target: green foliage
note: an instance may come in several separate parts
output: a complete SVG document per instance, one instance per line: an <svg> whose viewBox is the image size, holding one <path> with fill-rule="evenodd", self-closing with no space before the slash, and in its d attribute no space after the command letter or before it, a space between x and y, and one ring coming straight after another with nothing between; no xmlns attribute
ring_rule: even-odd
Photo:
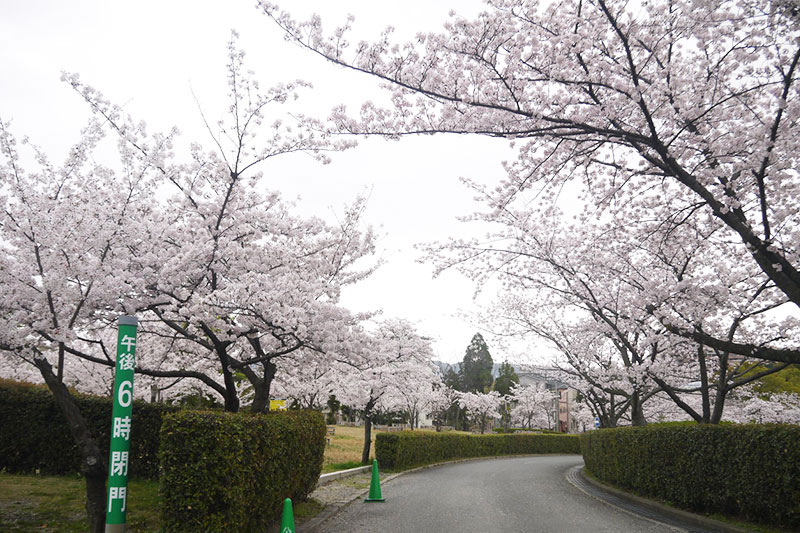
<svg viewBox="0 0 800 533"><path fill-rule="evenodd" d="M580 453L578 435L507 434L497 435L467 435L463 434L405 431L394 433L381 433L377 435L375 449L380 468L400 470L453 459L492 456L547 453L574 454Z"/></svg>
<svg viewBox="0 0 800 533"><path fill-rule="evenodd" d="M486 392L492 384L493 380L492 374L493 362L487 346L483 338L480 333L476 333L468 346L459 371L462 390L470 392Z"/></svg>
<svg viewBox="0 0 800 533"><path fill-rule="evenodd" d="M587 470L601 480L639 494L665 500L680 507L700 512L716 512L784 526L800 528L800 426L786 425L701 425L692 424L657 424L644 427L606 429L584 433L581 437L581 448Z"/></svg>
<svg viewBox="0 0 800 533"><path fill-rule="evenodd" d="M460 374L451 367L444 373L443 380L445 385L451 389L460 391L464 390L461 382L461 378Z"/></svg>
<svg viewBox="0 0 800 533"><path fill-rule="evenodd" d="M315 486L322 468L326 429L322 415L316 411L286 411L261 414L245 413L183 411L166 416L161 432L161 447L159 454L162 471L162 525L164 531L221 532L235 531L240 532L265 531L268 524L280 516L282 500L289 497L296 501L305 499Z"/></svg>
<svg viewBox="0 0 800 533"><path fill-rule="evenodd" d="M200 390L184 395L174 400L168 401L169 404L194 409L221 409L225 406L218 401L216 397L206 392Z"/></svg>
<svg viewBox="0 0 800 533"><path fill-rule="evenodd" d="M47 387L0 379L0 470L16 473L35 473L61 475L80 472L80 454L70 433L66 422ZM132 422L129 475L134 478L158 480L158 460L159 432L163 415L179 408L134 401ZM85 395L72 391L72 396L101 450L109 450L112 402L110 398Z"/></svg>
<svg viewBox="0 0 800 533"><path fill-rule="evenodd" d="M457 402L450 406L444 414L442 425L449 425L465 429L467 419L466 414L466 410L461 408ZM456 372L451 366L444 374L443 379L445 386L457 391L465 391L462 381L462 377L460 372Z"/></svg>
<svg viewBox="0 0 800 533"><path fill-rule="evenodd" d="M773 393L787 393L800 394L800 366L796 365L792 365L780 371L763 377L757 380L754 385L755 391L762 395L769 395ZM769 368L768 364L762 364L755 367L754 372L758 372Z"/></svg>
<svg viewBox="0 0 800 533"><path fill-rule="evenodd" d="M512 384L519 385L519 378L513 367L508 361L504 361L499 368L498 375L494 382L493 389L503 395L509 395L511 392Z"/></svg>

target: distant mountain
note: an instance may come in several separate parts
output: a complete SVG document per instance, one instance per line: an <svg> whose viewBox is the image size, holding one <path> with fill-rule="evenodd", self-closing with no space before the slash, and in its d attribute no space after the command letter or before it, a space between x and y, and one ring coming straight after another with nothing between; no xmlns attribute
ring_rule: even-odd
<svg viewBox="0 0 800 533"><path fill-rule="evenodd" d="M460 368L460 363L454 363L452 364L444 362L438 361L432 361L433 364L437 366L440 370L442 374L446 373L449 369L453 369L456 372L458 372ZM523 373L528 373L531 371L527 369L529 368L519 365L512 365L516 373L520 374ZM495 379L499 373L499 369L501 365L500 363L493 363L492 375Z"/></svg>
<svg viewBox="0 0 800 533"><path fill-rule="evenodd" d="M438 361L432 361L433 364L438 367L441 374L444 375L448 370L452 369L456 372L458 372L460 368L460 363L449 364L449 363Z"/></svg>

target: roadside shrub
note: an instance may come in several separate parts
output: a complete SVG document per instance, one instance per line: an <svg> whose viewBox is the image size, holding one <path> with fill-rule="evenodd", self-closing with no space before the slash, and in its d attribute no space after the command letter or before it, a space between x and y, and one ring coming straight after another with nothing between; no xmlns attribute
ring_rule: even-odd
<svg viewBox="0 0 800 533"><path fill-rule="evenodd" d="M161 486L162 526L167 532L230 532L265 531L268 524L279 516L283 500L289 496L295 501L305 499L316 485L322 468L326 429L322 415L315 411L285 411L263 414L196 411L183 411L167 415L162 426L159 456L162 470Z"/></svg>
<svg viewBox="0 0 800 533"><path fill-rule="evenodd" d="M66 421L57 406L47 386L0 380L0 468L13 473L36 473L58 475L80 473L80 455L69 431ZM159 432L163 415L178 408L134 400L133 407L129 475L135 478L158 480L158 460ZM72 391L72 396L86 421L101 450L109 451L112 402L110 398L82 394Z"/></svg>
<svg viewBox="0 0 800 533"><path fill-rule="evenodd" d="M630 427L592 431L581 436L581 447L587 471L602 481L646 496L650 496L689 510L738 516L754 521L764 522L796 528L800 527L800 425L701 425L691 424L658 424L640 428Z"/></svg>
<svg viewBox="0 0 800 533"><path fill-rule="evenodd" d="M375 450L379 465L387 469L404 469L453 459L492 456L547 453L572 454L580 453L578 435L505 434L469 435L463 434L405 431L394 433L379 433L376 438Z"/></svg>

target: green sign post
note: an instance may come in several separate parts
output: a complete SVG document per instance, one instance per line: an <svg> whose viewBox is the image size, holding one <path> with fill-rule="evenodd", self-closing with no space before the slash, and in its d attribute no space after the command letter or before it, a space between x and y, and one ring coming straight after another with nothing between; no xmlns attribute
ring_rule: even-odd
<svg viewBox="0 0 800 533"><path fill-rule="evenodd" d="M113 402L108 484L106 526L105 533L125 533L126 513L129 454L131 427L136 338L138 321L136 317L122 316L119 320L117 353Z"/></svg>

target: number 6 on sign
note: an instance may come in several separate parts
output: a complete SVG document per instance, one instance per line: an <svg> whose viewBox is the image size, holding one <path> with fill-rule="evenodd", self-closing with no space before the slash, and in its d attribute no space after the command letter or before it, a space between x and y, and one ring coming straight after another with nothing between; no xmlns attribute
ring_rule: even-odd
<svg viewBox="0 0 800 533"><path fill-rule="evenodd" d="M132 381L122 381L119 387L118 394L118 401L121 406L126 407L131 405L132 397Z"/></svg>

